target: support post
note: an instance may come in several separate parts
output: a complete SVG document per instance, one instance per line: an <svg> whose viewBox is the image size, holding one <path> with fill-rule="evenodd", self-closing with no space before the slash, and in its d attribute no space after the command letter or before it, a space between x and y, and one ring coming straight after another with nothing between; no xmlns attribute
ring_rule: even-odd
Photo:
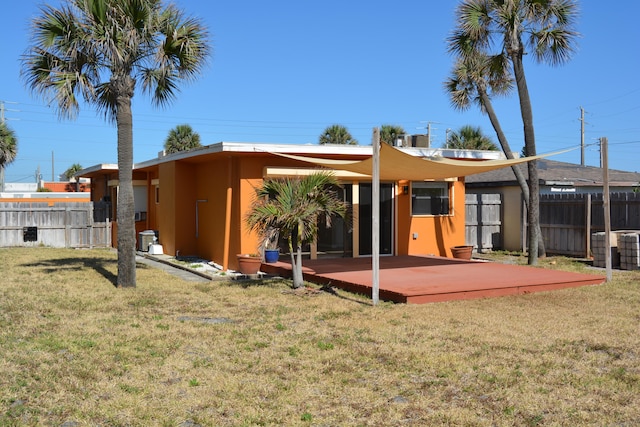
<svg viewBox="0 0 640 427"><path fill-rule="evenodd" d="M234 160L232 157L228 157L228 161L227 166L228 170L227 179L227 185L225 203L225 220L224 237L223 260L223 264L222 266L225 271L229 269L231 230L232 209L233 195L233 170Z"/></svg>
<svg viewBox="0 0 640 427"><path fill-rule="evenodd" d="M605 261L607 282L612 281L612 270L611 247L610 235L611 231L610 206L609 183L608 156L608 141L606 137L600 138L601 150L601 157L603 172L603 199L604 215L605 237Z"/></svg>
<svg viewBox="0 0 640 427"><path fill-rule="evenodd" d="M380 234L379 222L380 208L380 135L378 128L374 128L372 144L373 148L372 177L372 299L374 307L379 301L379 280Z"/></svg>
<svg viewBox="0 0 640 427"><path fill-rule="evenodd" d="M585 218L586 226L586 249L585 258L589 258L591 255L591 238L592 230L591 226L592 218L592 197L589 192L586 196L585 208L586 214L586 220Z"/></svg>
<svg viewBox="0 0 640 427"><path fill-rule="evenodd" d="M584 118L585 113L584 109L580 106L581 114L581 119L580 117L581 125L581 166L585 166L585 144L584 140L585 130L585 116Z"/></svg>

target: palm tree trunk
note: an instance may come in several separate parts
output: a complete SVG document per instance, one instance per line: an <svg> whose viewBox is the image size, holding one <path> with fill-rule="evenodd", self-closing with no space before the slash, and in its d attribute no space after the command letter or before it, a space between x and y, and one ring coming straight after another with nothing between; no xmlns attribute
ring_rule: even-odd
<svg viewBox="0 0 640 427"><path fill-rule="evenodd" d="M536 155L535 139L532 108L522 61L522 48L510 54L512 61L520 103L520 108L523 124L526 155L531 156ZM528 264L533 265L537 265L539 253L539 247L538 242L541 237L539 231L539 186L537 165L537 161L533 160L528 162L529 184L529 198L528 221L529 225L528 232Z"/></svg>
<svg viewBox="0 0 640 427"><path fill-rule="evenodd" d="M293 287L296 289L300 288L304 286L304 282L302 270L302 248L301 244L298 244L296 258L297 256L297 260L295 265L296 275L294 276Z"/></svg>
<svg viewBox="0 0 640 427"><path fill-rule="evenodd" d="M296 247L297 245L295 256L292 249L291 236L290 239L290 248L292 263L292 270L293 288L296 289L302 287L304 284L302 269L302 229L303 225L299 221L297 231L297 238Z"/></svg>
<svg viewBox="0 0 640 427"><path fill-rule="evenodd" d="M136 274L135 245L136 239L135 230L133 185L132 181L133 161L133 139L131 101L131 95L125 89L124 94L117 97L117 111L116 115L118 146L118 160L119 184L117 198L117 226L118 264L117 287L136 287ZM120 82L124 85L128 82Z"/></svg>
<svg viewBox="0 0 640 427"><path fill-rule="evenodd" d="M514 156L507 139L501 127L500 123L493 107L489 96L483 88L478 87L478 92L482 100L482 104L489 117L491 123L496 133L497 137L505 155L509 159L513 159ZM530 195L528 183L524 175L518 166L511 166L512 170L521 189L527 210L529 210L530 202ZM540 225L538 222L538 252L546 253L540 229Z"/></svg>

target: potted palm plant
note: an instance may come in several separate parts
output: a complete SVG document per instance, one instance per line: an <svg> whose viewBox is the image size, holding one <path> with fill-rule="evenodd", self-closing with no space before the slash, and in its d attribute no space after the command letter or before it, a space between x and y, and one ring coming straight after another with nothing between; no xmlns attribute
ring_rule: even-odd
<svg viewBox="0 0 640 427"><path fill-rule="evenodd" d="M276 263L279 259L279 229L272 227L268 227L263 235L261 247L263 248L264 252L264 259L266 263Z"/></svg>
<svg viewBox="0 0 640 427"><path fill-rule="evenodd" d="M302 270L302 245L315 241L318 230L318 222L323 220L329 228L333 214L344 218L347 213L347 205L332 188L339 185L335 177L329 173L315 173L301 178L268 179L263 182L262 186L256 189L256 196L251 208L245 219L250 229L264 235L267 229L274 228L287 241L292 267L293 288L301 288L304 284Z"/></svg>

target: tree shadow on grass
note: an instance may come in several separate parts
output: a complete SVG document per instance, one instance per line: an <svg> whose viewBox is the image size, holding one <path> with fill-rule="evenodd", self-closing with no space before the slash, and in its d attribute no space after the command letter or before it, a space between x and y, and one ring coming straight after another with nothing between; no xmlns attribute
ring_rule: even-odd
<svg viewBox="0 0 640 427"><path fill-rule="evenodd" d="M117 274L112 273L112 269L117 269L117 260L110 260L88 257L73 257L71 258L61 258L42 260L35 262L24 264L21 266L41 269L45 273L50 274L62 271L77 271L84 268L94 270L101 275L115 287L117 287ZM145 265L137 262L136 269L144 269L149 268Z"/></svg>
<svg viewBox="0 0 640 427"><path fill-rule="evenodd" d="M276 276L256 279L237 279L224 281L220 283L230 287L239 287L246 289L256 287L262 287L274 289L280 289L282 293L300 296L316 296L322 294L328 294L337 298L353 302L362 305L372 305L371 301L366 299L362 299L357 296L347 291L339 292L339 288L332 287L330 282L327 284L312 284L316 286L310 286L313 282L306 282L304 287L297 289L292 288L292 280Z"/></svg>
<svg viewBox="0 0 640 427"><path fill-rule="evenodd" d="M287 282L286 279L283 279L275 277L270 277L268 278L245 278L239 279L233 278L229 280L219 281L222 285L230 287L239 287L245 289L253 287L262 287L276 289L280 288L285 289L287 288L282 284Z"/></svg>

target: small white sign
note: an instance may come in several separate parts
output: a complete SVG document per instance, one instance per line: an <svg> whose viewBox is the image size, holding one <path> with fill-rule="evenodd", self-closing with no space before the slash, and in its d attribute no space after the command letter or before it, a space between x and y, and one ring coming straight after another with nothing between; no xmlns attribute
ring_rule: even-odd
<svg viewBox="0 0 640 427"><path fill-rule="evenodd" d="M551 187L550 191L553 193L574 193L576 192L576 188L574 187Z"/></svg>

